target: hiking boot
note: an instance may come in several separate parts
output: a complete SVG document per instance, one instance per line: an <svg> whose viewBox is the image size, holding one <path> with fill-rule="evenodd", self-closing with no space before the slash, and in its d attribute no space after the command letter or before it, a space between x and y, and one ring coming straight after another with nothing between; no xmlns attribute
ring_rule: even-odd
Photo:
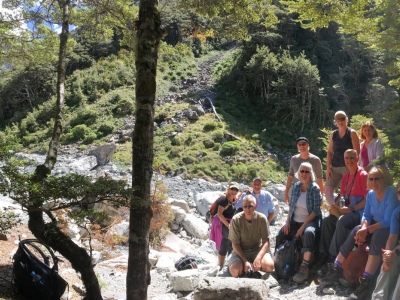
<svg viewBox="0 0 400 300"><path fill-rule="evenodd" d="M328 273L329 272L333 270L333 267L334 263L331 263L330 262L326 263L326 264L321 267L323 268L318 269L317 274L318 272L318 276L320 279L326 276Z"/></svg>
<svg viewBox="0 0 400 300"><path fill-rule="evenodd" d="M356 289L350 296L349 299L353 299L351 300L358 299L356 300L362 299L362 300L366 299L370 299L372 294L371 292L372 278L368 277L361 276L359 279L359 282L360 284Z"/></svg>
<svg viewBox="0 0 400 300"><path fill-rule="evenodd" d="M293 280L295 282L299 284L303 283L304 281L308 280L309 276L309 270L308 266L302 265L301 265L298 272L294 275Z"/></svg>
<svg viewBox="0 0 400 300"><path fill-rule="evenodd" d="M331 285L338 281L342 276L343 271L342 267L336 264L333 264L333 267L331 271L327 271L329 272L323 278L319 279L319 283L323 285Z"/></svg>

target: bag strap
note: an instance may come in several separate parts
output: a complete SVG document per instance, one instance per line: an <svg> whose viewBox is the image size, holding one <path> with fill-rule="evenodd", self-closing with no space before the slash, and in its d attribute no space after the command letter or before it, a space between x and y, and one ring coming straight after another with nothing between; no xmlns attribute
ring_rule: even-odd
<svg viewBox="0 0 400 300"><path fill-rule="evenodd" d="M47 265L50 266L50 262L48 257L35 243L43 245L49 252L53 261L52 273L53 272L58 272L58 259L55 255L52 249L48 246L36 239L26 239L20 241L20 245L23 250L27 255L31 257L35 257L35 256L27 246L28 245L32 246L34 249L38 251Z"/></svg>

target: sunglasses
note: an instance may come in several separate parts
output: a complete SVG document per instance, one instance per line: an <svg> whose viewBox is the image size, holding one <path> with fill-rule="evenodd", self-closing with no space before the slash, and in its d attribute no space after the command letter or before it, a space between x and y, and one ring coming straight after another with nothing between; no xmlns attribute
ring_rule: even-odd
<svg viewBox="0 0 400 300"><path fill-rule="evenodd" d="M339 118L335 119L335 121L344 121L347 119L345 118Z"/></svg>
<svg viewBox="0 0 400 300"><path fill-rule="evenodd" d="M307 174L311 172L312 171L306 170L300 170L300 173L307 173Z"/></svg>
<svg viewBox="0 0 400 300"><path fill-rule="evenodd" d="M230 188L231 191L235 191L239 192L239 190L235 188Z"/></svg>
<svg viewBox="0 0 400 300"><path fill-rule="evenodd" d="M254 208L254 205L246 205L242 206L242 208L247 209L247 208L250 209Z"/></svg>
<svg viewBox="0 0 400 300"><path fill-rule="evenodd" d="M374 181L379 181L383 178L377 177L371 177L367 179L371 182Z"/></svg>
<svg viewBox="0 0 400 300"><path fill-rule="evenodd" d="M304 146L309 145L305 142L301 143L296 144L299 146Z"/></svg>

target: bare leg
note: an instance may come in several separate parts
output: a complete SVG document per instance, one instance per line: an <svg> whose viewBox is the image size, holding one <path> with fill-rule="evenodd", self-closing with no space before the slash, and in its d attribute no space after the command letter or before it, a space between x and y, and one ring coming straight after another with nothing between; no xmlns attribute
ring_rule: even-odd
<svg viewBox="0 0 400 300"><path fill-rule="evenodd" d="M236 278L243 273L243 265L242 261L235 261L230 265L229 269L231 276Z"/></svg>
<svg viewBox="0 0 400 300"><path fill-rule="evenodd" d="M270 254L268 253L266 253L263 258L261 262L261 269L262 271L270 273L273 272L274 268L274 262Z"/></svg>
<svg viewBox="0 0 400 300"><path fill-rule="evenodd" d="M329 186L325 186L324 188L324 192L326 200L327 200L328 204L330 204L330 205L334 203L334 188Z"/></svg>
<svg viewBox="0 0 400 300"><path fill-rule="evenodd" d="M218 264L221 269L224 265L225 260L225 256L219 255L218 256Z"/></svg>

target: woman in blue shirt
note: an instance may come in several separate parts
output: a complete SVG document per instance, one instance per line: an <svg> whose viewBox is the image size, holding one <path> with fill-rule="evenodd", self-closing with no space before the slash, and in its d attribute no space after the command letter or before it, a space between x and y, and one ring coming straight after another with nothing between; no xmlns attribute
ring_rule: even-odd
<svg viewBox="0 0 400 300"><path fill-rule="evenodd" d="M289 206L290 205L286 223L276 237L276 249L285 240L295 237L302 238L302 243L303 247L301 251L303 255L303 261L297 274L293 278L293 282L302 283L308 279L309 275L309 263L315 248L315 239L317 231L319 231L319 225L322 215L320 207L322 197L319 186L315 181L315 175L312 166L309 162L303 162L300 165L296 175L300 180L293 185Z"/></svg>
<svg viewBox="0 0 400 300"><path fill-rule="evenodd" d="M351 299L365 299L370 298L372 291L370 287L373 287L372 283L372 279L380 263L382 254L381 249L385 246L389 233L391 214L400 203L397 199L396 194L396 189L390 186L393 184L392 178L386 169L381 166L373 166L368 175L368 187L371 189L367 195L365 208L361 223L353 229L346 240L340 248L340 252L336 258L332 269L325 277L320 280L320 284L332 284L338 281L342 274L342 264L355 245L363 245L367 240L367 236L370 240L369 247L368 260L363 274L359 279L360 284L355 291L350 295Z"/></svg>

